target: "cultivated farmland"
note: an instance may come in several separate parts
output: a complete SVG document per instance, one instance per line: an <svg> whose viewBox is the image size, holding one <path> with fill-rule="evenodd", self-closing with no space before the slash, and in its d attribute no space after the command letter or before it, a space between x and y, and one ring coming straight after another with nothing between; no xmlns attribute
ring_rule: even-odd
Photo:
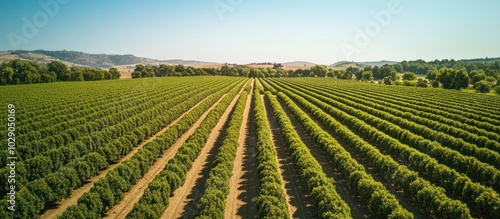
<svg viewBox="0 0 500 219"><path fill-rule="evenodd" d="M307 218L500 218L500 97L438 89L379 85L345 80L308 78L200 77L147 78L130 80L40 84L0 87L2 106L15 105L15 149L13 154L4 146L0 152L0 176L2 200L0 218ZM9 193L15 185L15 212L9 211ZM15 156L15 184L8 181L12 173L9 156ZM5 128L0 131L1 142L7 142L8 134ZM9 123L4 115L3 124Z"/></svg>

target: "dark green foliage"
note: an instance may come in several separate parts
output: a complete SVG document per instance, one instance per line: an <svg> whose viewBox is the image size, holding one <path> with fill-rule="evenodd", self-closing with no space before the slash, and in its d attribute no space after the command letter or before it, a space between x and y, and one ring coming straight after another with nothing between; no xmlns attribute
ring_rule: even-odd
<svg viewBox="0 0 500 219"><path fill-rule="evenodd" d="M47 64L40 64L34 61L28 61L17 59L0 64L0 85L15 84L23 84L46 83L60 81L82 81L116 79L120 78L120 73L115 69L111 72L96 68L80 67L72 67L69 69L64 63L57 61L53 61Z"/></svg>
<svg viewBox="0 0 500 219"><path fill-rule="evenodd" d="M359 110L369 110L363 105L373 105L357 99L358 104L350 101L345 105L336 102L345 102L344 97L315 91L310 91L300 88L296 90L285 86L287 93L300 102L305 101L289 91L296 93L310 101L341 121L345 122L346 126L360 133L366 133L365 137L379 143L379 145L396 156L406 160L419 171L422 175L446 189L438 194L435 189L429 188L432 199L415 198L423 203L438 215L461 215L461 217L468 217L468 209L463 207L457 208L461 204L450 201L444 201L448 195L466 202L474 213L489 218L496 218L500 212L500 200L496 192L478 183L474 183L467 177L460 174L446 166L438 163L427 155L416 150L418 148L435 156L442 156L446 165L457 165L457 170L466 171L466 166L471 166L468 176L479 177L478 171L484 174L490 174L491 177L477 178L480 182L493 185L497 183L490 180L497 178L494 168L489 167L476 161L472 157L465 158L455 151L440 146L435 142L424 140L416 136L411 136L410 131L398 130L397 126L392 125L381 119L377 119L374 115L387 119L392 117L388 114L382 115L379 111L371 109L368 114ZM397 168L391 167L383 162L376 162L375 164L389 173L394 175ZM398 142L386 134L396 136L404 142L408 141L414 148L409 147ZM338 135L353 145L360 145L352 142L355 135L350 136ZM425 128L419 125L418 133L422 133ZM480 206L488 206L489 211L485 211ZM406 184L406 190L411 189L411 184ZM371 124L387 134L377 131ZM360 152L366 153L366 149L359 148ZM470 193L467 188L474 188L474 192ZM342 125L327 125L334 128ZM346 112L355 115L349 117ZM477 197L489 197L481 200ZM453 209L446 207L453 204ZM361 119L370 124L362 123ZM376 154L368 153L369 157ZM447 209L451 212L443 213ZM369 99L372 104L374 99ZM441 133L440 139L444 139ZM456 144L456 141L448 146ZM477 163L472 165L466 163ZM375 157L370 159L378 160ZM439 202L435 200L444 200ZM352 96L351 92L348 96Z"/></svg>
<svg viewBox="0 0 500 219"><path fill-rule="evenodd" d="M427 88L428 87L427 80L422 79L418 79L417 83L417 87Z"/></svg>
<svg viewBox="0 0 500 219"><path fill-rule="evenodd" d="M266 96L270 103L273 113L277 120L280 126L287 145L292 153L292 157L299 171L300 177L305 186L310 193L319 215L326 218L350 218L350 209L337 192L331 180L328 179L322 170L320 164L316 161L307 148L307 146L301 141L299 136L292 125L289 119L274 96L270 92L266 92Z"/></svg>
<svg viewBox="0 0 500 219"><path fill-rule="evenodd" d="M404 72L402 78L404 80L416 80L417 78L416 74L412 72Z"/></svg>
<svg viewBox="0 0 500 219"><path fill-rule="evenodd" d="M204 187L203 193L197 205L197 214L196 218L223 218L225 209L227 196L229 193L229 180L231 176L237 149L239 145L238 140L240 128L242 124L243 113L248 96L248 91L246 90L241 93L230 117L228 126L224 134L224 138L214 160L207 180Z"/></svg>
<svg viewBox="0 0 500 219"><path fill-rule="evenodd" d="M357 190L358 194L362 197L370 200L370 208L372 212L380 217L386 217L394 211L405 211L398 202L396 198L387 191L380 183L375 181L372 177L365 172L363 166L357 163L357 161L350 157L349 153L343 149L341 145L327 133L323 130L293 103L291 99L281 92L279 96L287 106L298 118L302 124L309 132L311 136L326 154L328 154L332 159L332 163L350 182L353 188ZM407 215L413 216L408 211ZM313 114L317 115L318 111ZM325 119L329 117L321 117Z"/></svg>
<svg viewBox="0 0 500 219"><path fill-rule="evenodd" d="M489 93L491 89L491 85L485 80L480 80L482 81L479 81L474 84L474 88L475 88L477 92L482 93Z"/></svg>
<svg viewBox="0 0 500 219"><path fill-rule="evenodd" d="M211 105L213 105L222 94L230 90L232 91L223 98L215 108L211 110L195 131L178 150L176 155L168 162L164 170L161 171L150 184L146 190L145 193L127 216L127 218L160 218L168 204L168 199L173 192L183 184L185 180L185 176L191 167L192 163L200 153L204 146L210 134L210 130L216 125L223 113L244 83L241 83L233 88L229 87L218 92L208 100L200 105L200 108L193 111L179 122L189 121L192 125ZM163 134L164 138L160 137L154 142L164 142L170 130ZM189 128L191 125L184 125ZM178 137L182 134L178 132Z"/></svg>
<svg viewBox="0 0 500 219"><path fill-rule="evenodd" d="M39 152L32 154L22 154L24 159L16 162L17 183L17 195L22 196L29 193L35 196L31 201L38 201L28 206L30 210L38 214L43 209L45 204L56 202L68 196L86 180L100 172L109 165L108 161L113 161L118 159L129 152L144 139L157 132L164 126L172 121L197 103L209 96L206 105L194 112L200 115L223 94L243 80L226 78L225 80L206 80L213 82L205 83L193 83L189 86L182 82L175 85L185 87L177 90L181 94L171 93L175 97L168 96L151 98L145 103L146 92L133 98L141 102L126 103L129 96L123 97L125 110L116 111L118 117L107 116L106 112L93 108L89 108L90 112L99 115L92 115L87 118L97 119L87 123L85 118L79 123L66 126L65 122L72 123L70 117L63 114L57 121L44 124L47 129L35 126L30 127L38 130L33 140L21 145L30 144L24 148ZM87 216L100 215L119 201L124 193L139 179L162 152L178 138L174 135L181 135L198 116L194 114L186 117L182 124L178 124L167 133L170 137L162 138L163 144L151 143L138 152L130 159L125 161L117 168L111 171L105 179L109 178L110 183L101 184L97 181L91 191L99 194L103 205L97 205L90 209L75 208L75 212L69 214L81 215L83 210ZM18 212L28 211L27 205L18 205ZM88 112L74 112L77 120ZM46 135L47 142L42 146L41 141L36 139ZM71 134L64 133L71 128L78 130ZM38 115L36 116L53 120L52 116ZM61 125L61 131L54 129L53 125ZM138 114L130 114L134 109L143 112ZM112 126L108 126L113 122L125 122ZM21 132L20 139L24 139L22 135L30 132ZM29 123L31 115L23 121ZM141 136L137 136L136 130L140 130ZM175 86L165 91L174 90ZM98 119L107 118L106 122ZM6 167L1 171L9 171ZM121 98L123 94L114 98ZM50 135L53 131L57 135ZM1 209L0 214L6 209ZM8 189L2 188L3 192ZM97 103L94 107L101 105ZM101 209L96 212L97 207Z"/></svg>
<svg viewBox="0 0 500 219"><path fill-rule="evenodd" d="M436 80L440 82L442 85L444 89L454 89L459 90L463 88L467 88L469 84L469 78L467 72L464 70L459 70L447 68L442 68L444 69L440 69L440 73Z"/></svg>
<svg viewBox="0 0 500 219"><path fill-rule="evenodd" d="M276 153L270 134L270 130L264 110L264 106L259 91L260 87L256 83L253 97L254 107L253 111L257 138L257 151L258 171L260 184L259 189L259 194L257 198L257 206L259 218L289 218L288 206L286 200L286 196L282 186L281 178L276 160Z"/></svg>

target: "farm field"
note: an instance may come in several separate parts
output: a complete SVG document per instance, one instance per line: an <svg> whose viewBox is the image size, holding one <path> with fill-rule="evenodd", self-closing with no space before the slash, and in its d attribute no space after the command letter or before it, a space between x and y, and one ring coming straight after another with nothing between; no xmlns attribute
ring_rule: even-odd
<svg viewBox="0 0 500 219"><path fill-rule="evenodd" d="M0 218L307 218L500 218L500 97L439 89L378 85L369 83L323 78L257 78L200 76L194 77L145 78L129 80L55 83L0 87L2 106L15 105L15 137L15 148L10 150L5 146L0 151L0 193L2 197ZM8 211L11 189L15 186L15 212ZM5 128L0 131L0 140L6 145L9 131ZM15 183L10 182L7 176L11 175L14 166ZM7 125L7 115L1 121ZM15 165L10 165L14 155Z"/></svg>

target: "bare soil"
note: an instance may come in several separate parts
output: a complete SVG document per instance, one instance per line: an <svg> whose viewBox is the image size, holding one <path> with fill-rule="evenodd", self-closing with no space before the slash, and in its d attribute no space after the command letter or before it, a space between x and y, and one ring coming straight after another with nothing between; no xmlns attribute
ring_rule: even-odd
<svg viewBox="0 0 500 219"><path fill-rule="evenodd" d="M244 87L241 88L240 94L236 95L216 125L212 130L208 139L204 147L199 156L195 160L192 167L186 175L186 179L184 185L177 189L173 194L169 201L169 205L163 213L162 218L192 218L196 212L196 204L201 197L206 179L207 179L211 168L211 164L214 159L223 136L224 131L226 127L229 116L237 101Z"/></svg>
<svg viewBox="0 0 500 219"><path fill-rule="evenodd" d="M218 101L214 104L193 124L191 128L180 137L169 149L165 151L161 158L160 158L153 164L142 178L138 180L136 184L132 186L129 192L125 193L123 198L119 204L113 207L107 211L105 218L124 218L133 208L135 203L139 201L149 184L155 177L158 174L164 169L168 161L174 157L178 150L184 143L191 134L193 134L196 129L207 115L225 96L224 94Z"/></svg>
<svg viewBox="0 0 500 219"><path fill-rule="evenodd" d="M356 192L349 188L347 180L330 164L329 159L326 155L322 154L320 148L314 142L308 134L308 132L303 128L298 120L292 112L286 107L284 103L280 100L279 102L292 123L292 124L304 143L308 146L309 149L314 158L318 161L327 177L331 179L335 185L336 191L347 204L350 208L351 215L353 219L364 218L375 218L371 213L368 208L368 200L361 200L356 194Z"/></svg>
<svg viewBox="0 0 500 219"><path fill-rule="evenodd" d="M236 154L236 159L234 165L232 177L230 179L230 191L226 203L225 218L256 218L257 212L254 199L258 196L258 182L256 152L256 137L254 128L253 113L249 110L253 108L252 95L252 91L248 96L247 102L244 111L242 124L240 131L239 141L240 147L238 147ZM252 88L254 85L255 80L252 81Z"/></svg>
<svg viewBox="0 0 500 219"><path fill-rule="evenodd" d="M68 207L72 206L77 204L78 199L85 193L89 191L93 186L95 182L102 178L106 176L108 172L114 169L120 165L120 164L129 159L134 155L148 143L155 140L159 136L165 132L170 127L175 124L187 114L207 99L205 98L180 116L165 127L157 133L147 139L140 144L133 148L131 152L130 152L119 160L118 162L111 165L106 169L102 171L99 175L93 177L88 180L79 188L74 190L70 196L66 199L64 199L59 202L51 209L46 210L40 217L41 219L56 218L64 213Z"/></svg>
<svg viewBox="0 0 500 219"><path fill-rule="evenodd" d="M285 192L290 215L293 218L315 218L314 207L306 188L301 185L299 173L294 164L290 152L286 147L284 139L276 120L273 115L269 104L264 95L260 95L265 107L265 112L270 129L271 137L277 153L277 160L278 166L283 182L283 188Z"/></svg>
<svg viewBox="0 0 500 219"><path fill-rule="evenodd" d="M303 107L296 103L296 105L300 108L316 123L324 130L326 131L342 145L344 149L350 153L353 158L357 160L357 162L365 167L365 171L373 177L377 181L382 183L390 193L392 193L397 198L399 203L406 209L410 212L414 214L414 218L430 218L430 212L427 210L421 208L418 203L411 199L408 194L406 194L402 191L397 189L392 182L387 179L384 174L379 171L372 165L362 156L353 149L349 144L342 140L335 136L336 135L320 122L316 119L306 110ZM387 154L385 150L383 150L371 141L366 141L380 150L381 153ZM394 159L402 165L407 165L408 163L400 159ZM364 137L357 132L351 130L356 134L362 137ZM351 213L353 210L351 207Z"/></svg>

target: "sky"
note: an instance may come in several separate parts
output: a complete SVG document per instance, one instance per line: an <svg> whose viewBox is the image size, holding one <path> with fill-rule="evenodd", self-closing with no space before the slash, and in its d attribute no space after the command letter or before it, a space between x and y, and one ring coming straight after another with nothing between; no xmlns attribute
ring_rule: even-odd
<svg viewBox="0 0 500 219"><path fill-rule="evenodd" d="M405 60L463 59L472 58L500 57L500 0L415 1L409 0L208 0L152 0L148 1L126 0L0 0L0 51L20 49L25 50L70 50L96 54L127 54L164 60L171 59L197 60L224 63L235 63L308 61L320 64L330 64L344 60L352 61Z"/></svg>

